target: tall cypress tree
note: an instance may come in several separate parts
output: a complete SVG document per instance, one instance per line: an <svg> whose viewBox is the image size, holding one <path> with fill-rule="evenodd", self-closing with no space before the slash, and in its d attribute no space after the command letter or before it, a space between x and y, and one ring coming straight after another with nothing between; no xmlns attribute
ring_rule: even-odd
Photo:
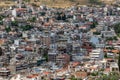
<svg viewBox="0 0 120 80"><path fill-rule="evenodd" d="M4 55L3 54L1 46L0 49L0 56Z"/></svg>
<svg viewBox="0 0 120 80"><path fill-rule="evenodd" d="M118 60L119 72L120 70L120 53L119 51L119 56Z"/></svg>

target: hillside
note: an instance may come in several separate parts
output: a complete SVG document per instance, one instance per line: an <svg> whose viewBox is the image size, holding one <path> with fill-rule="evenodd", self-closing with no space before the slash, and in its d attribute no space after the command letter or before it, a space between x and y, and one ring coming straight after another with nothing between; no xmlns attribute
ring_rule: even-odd
<svg viewBox="0 0 120 80"><path fill-rule="evenodd" d="M0 0L0 7L5 7L15 5L15 2L7 0L9 1L5 0L7 1L4 1Z"/></svg>
<svg viewBox="0 0 120 80"><path fill-rule="evenodd" d="M77 3L81 4L79 5L84 5L88 4L88 0L40 0L37 2L35 2L32 0L31 3L40 4L38 5L43 4L44 4L51 7L62 7L62 8L71 6Z"/></svg>
<svg viewBox="0 0 120 80"><path fill-rule="evenodd" d="M30 1L29 3L33 3L38 5L43 4L44 4L51 7L59 7L63 8L68 7L75 4L79 3L80 5L84 5L89 4L89 0L30 0ZM15 1L14 3L13 0L0 0L0 7L8 6L15 5ZM116 0L101 0L101 1L106 3L109 4L110 4ZM29 1L29 0L23 0L24 1Z"/></svg>

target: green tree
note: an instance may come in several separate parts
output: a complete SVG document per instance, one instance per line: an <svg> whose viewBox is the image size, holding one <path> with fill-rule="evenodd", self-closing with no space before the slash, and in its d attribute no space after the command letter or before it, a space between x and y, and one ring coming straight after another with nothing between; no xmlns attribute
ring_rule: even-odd
<svg viewBox="0 0 120 80"><path fill-rule="evenodd" d="M71 79L72 80L76 80L78 79L74 77L76 76L72 76Z"/></svg>
<svg viewBox="0 0 120 80"><path fill-rule="evenodd" d="M107 75L103 75L101 79L102 80L109 80L109 77Z"/></svg>
<svg viewBox="0 0 120 80"><path fill-rule="evenodd" d="M114 35L113 40L118 40L117 36L115 36Z"/></svg>
<svg viewBox="0 0 120 80"><path fill-rule="evenodd" d="M112 25L112 26L114 29L116 34L120 37L120 23L116 23L118 24Z"/></svg>
<svg viewBox="0 0 120 80"><path fill-rule="evenodd" d="M0 25L3 25L3 21L0 21Z"/></svg>
<svg viewBox="0 0 120 80"><path fill-rule="evenodd" d="M25 26L21 26L20 28L24 31L31 30L33 27L31 25L27 25Z"/></svg>
<svg viewBox="0 0 120 80"><path fill-rule="evenodd" d="M101 37L104 38L104 34L103 33Z"/></svg>
<svg viewBox="0 0 120 80"><path fill-rule="evenodd" d="M90 3L94 4L98 2L98 0L89 0Z"/></svg>
<svg viewBox="0 0 120 80"><path fill-rule="evenodd" d="M18 21L12 21L11 24L13 26L18 26Z"/></svg>
<svg viewBox="0 0 120 80"><path fill-rule="evenodd" d="M48 60L48 50L50 50L46 47L44 48L43 49L43 56L46 60L47 62Z"/></svg>
<svg viewBox="0 0 120 80"><path fill-rule="evenodd" d="M26 2L30 2L30 0L23 0Z"/></svg>
<svg viewBox="0 0 120 80"><path fill-rule="evenodd" d="M104 58L107 58L107 53L105 53Z"/></svg>
<svg viewBox="0 0 120 80"><path fill-rule="evenodd" d="M119 72L120 70L120 53L119 51L119 56L118 60Z"/></svg>
<svg viewBox="0 0 120 80"><path fill-rule="evenodd" d="M5 28L6 32L10 32L11 30L11 28L9 27L7 27Z"/></svg>
<svg viewBox="0 0 120 80"><path fill-rule="evenodd" d="M100 5L101 4L100 0L89 0L89 3L94 4Z"/></svg>
<svg viewBox="0 0 120 80"><path fill-rule="evenodd" d="M98 76L98 72L94 72L90 74L93 76Z"/></svg>
<svg viewBox="0 0 120 80"><path fill-rule="evenodd" d="M0 21L4 19L4 16L2 15L0 15Z"/></svg>
<svg viewBox="0 0 120 80"><path fill-rule="evenodd" d="M98 22L94 20L93 24L90 26L92 29L96 27L98 24Z"/></svg>
<svg viewBox="0 0 120 80"><path fill-rule="evenodd" d="M69 1L74 2L76 0L71 0Z"/></svg>
<svg viewBox="0 0 120 80"><path fill-rule="evenodd" d="M44 12L40 12L41 17L42 16L45 16L46 13Z"/></svg>
<svg viewBox="0 0 120 80"><path fill-rule="evenodd" d="M113 72L109 73L109 75L105 75L105 74L101 76L99 76L101 77L96 80L119 80L120 78L120 74L116 72Z"/></svg>
<svg viewBox="0 0 120 80"><path fill-rule="evenodd" d="M94 35L100 35L100 32L93 32Z"/></svg>
<svg viewBox="0 0 120 80"><path fill-rule="evenodd" d="M32 18L28 20L31 22L35 22L36 21L36 17L32 17Z"/></svg>
<svg viewBox="0 0 120 80"><path fill-rule="evenodd" d="M46 60L47 62L48 60L48 50L50 50L46 47L42 48L44 47L40 47L38 51L38 54L45 58Z"/></svg>
<svg viewBox="0 0 120 80"><path fill-rule="evenodd" d="M0 48L0 56L4 55L3 54L3 51L1 47Z"/></svg>

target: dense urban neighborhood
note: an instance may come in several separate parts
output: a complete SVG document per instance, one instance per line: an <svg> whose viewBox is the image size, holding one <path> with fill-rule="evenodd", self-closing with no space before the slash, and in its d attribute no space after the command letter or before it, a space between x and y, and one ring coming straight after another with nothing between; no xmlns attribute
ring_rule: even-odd
<svg viewBox="0 0 120 80"><path fill-rule="evenodd" d="M113 5L84 5L79 6L75 5L67 8L56 8L48 7L44 5L37 6L29 4L25 4L19 1L18 5L7 8L0 8L0 80L120 80L120 7Z"/></svg>

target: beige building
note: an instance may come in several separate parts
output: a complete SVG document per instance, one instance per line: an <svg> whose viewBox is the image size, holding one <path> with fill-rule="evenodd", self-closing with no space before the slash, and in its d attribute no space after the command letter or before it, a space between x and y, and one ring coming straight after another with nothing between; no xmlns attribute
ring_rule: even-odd
<svg viewBox="0 0 120 80"><path fill-rule="evenodd" d="M113 62L110 64L110 72L119 72L119 68L117 63Z"/></svg>
<svg viewBox="0 0 120 80"><path fill-rule="evenodd" d="M45 46L49 47L51 42L51 38L48 36L40 36L40 38L39 38L41 42L42 45L47 45Z"/></svg>

